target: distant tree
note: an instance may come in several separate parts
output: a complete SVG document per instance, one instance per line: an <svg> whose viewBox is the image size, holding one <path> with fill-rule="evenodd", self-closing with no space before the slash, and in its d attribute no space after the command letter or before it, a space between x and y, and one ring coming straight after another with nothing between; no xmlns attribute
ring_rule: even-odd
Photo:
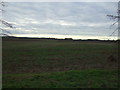
<svg viewBox="0 0 120 90"><path fill-rule="evenodd" d="M2 25L6 25L5 26L10 28L14 28L12 24L7 21L2 19L1 17L0 19L1 27L0 28L1 32L0 33L1 36L7 36L12 33L9 32L9 31L3 28L2 29ZM0 1L0 7L1 5L0 11L2 15L4 11L5 13L5 10L3 8L6 6L5 3L6 2Z"/></svg>
<svg viewBox="0 0 120 90"><path fill-rule="evenodd" d="M65 38L65 40L74 40L71 38Z"/></svg>

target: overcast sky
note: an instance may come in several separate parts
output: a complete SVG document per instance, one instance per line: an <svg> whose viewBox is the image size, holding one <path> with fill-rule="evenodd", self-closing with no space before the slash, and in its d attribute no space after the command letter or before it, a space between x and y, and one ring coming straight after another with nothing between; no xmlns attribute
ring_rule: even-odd
<svg viewBox="0 0 120 90"><path fill-rule="evenodd" d="M107 36L111 34L117 26L118 25L116 25L111 28L110 29L110 25L116 21L112 20L105 15L110 14L116 14L118 6L117 7L117 2L75 2L50 2L27 2L29 3L21 2L10 2L5 4L8 6L4 7L4 10L7 11L3 13L3 19L7 20L9 22L13 23L16 28L17 29L10 29L6 27L5 28L9 30L14 34L51 34L70 35L84 35L103 36Z"/></svg>

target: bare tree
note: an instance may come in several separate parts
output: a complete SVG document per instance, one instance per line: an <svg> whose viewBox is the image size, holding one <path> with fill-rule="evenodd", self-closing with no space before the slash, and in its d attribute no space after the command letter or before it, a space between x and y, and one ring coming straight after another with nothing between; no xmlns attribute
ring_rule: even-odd
<svg viewBox="0 0 120 90"><path fill-rule="evenodd" d="M119 0L118 5L117 15L106 15L109 17L114 20L116 21L109 27L111 27L118 23L118 27L109 35L111 36L118 30L119 33L120 28L119 24L120 20L120 2Z"/></svg>
<svg viewBox="0 0 120 90"><path fill-rule="evenodd" d="M9 31L3 28L2 29L2 25L6 25L4 26L11 28L16 28L14 27L13 26L13 25L7 21L2 19L1 17L0 21L1 25L0 29L1 31L0 35L4 36L2 35L7 36L12 33L9 32ZM1 14L4 14L2 13L6 11L3 9L6 5L5 6L5 2L1 1L0 4L1 8L0 9Z"/></svg>

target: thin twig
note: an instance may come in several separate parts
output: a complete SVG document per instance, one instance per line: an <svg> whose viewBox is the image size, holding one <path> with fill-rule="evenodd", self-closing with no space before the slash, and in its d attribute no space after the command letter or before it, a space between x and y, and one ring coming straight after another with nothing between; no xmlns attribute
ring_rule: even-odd
<svg viewBox="0 0 120 90"><path fill-rule="evenodd" d="M119 29L117 28L112 32L112 34L108 36L111 36Z"/></svg>
<svg viewBox="0 0 120 90"><path fill-rule="evenodd" d="M4 29L0 28L2 31L7 33L12 34L10 32Z"/></svg>
<svg viewBox="0 0 120 90"><path fill-rule="evenodd" d="M117 21L113 23L110 27L110 28L115 25L118 21Z"/></svg>

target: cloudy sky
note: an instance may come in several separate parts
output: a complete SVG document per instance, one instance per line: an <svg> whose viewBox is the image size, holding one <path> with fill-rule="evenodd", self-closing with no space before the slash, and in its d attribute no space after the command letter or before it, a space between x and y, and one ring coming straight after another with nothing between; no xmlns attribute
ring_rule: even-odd
<svg viewBox="0 0 120 90"><path fill-rule="evenodd" d="M5 11L2 16L4 16L2 18L7 21L12 23L17 28L15 29L10 29L6 27L3 26L5 29L10 30L12 34L19 34L19 35L23 34L36 35L40 34L59 35L64 35L89 36L109 36L114 30L117 26L117 25L114 26L110 28L110 25L116 21L112 20L105 15L110 14L116 14L117 10L117 2L8 2L7 4L6 2L6 7L3 8ZM113 35L117 35L117 31L116 33Z"/></svg>

